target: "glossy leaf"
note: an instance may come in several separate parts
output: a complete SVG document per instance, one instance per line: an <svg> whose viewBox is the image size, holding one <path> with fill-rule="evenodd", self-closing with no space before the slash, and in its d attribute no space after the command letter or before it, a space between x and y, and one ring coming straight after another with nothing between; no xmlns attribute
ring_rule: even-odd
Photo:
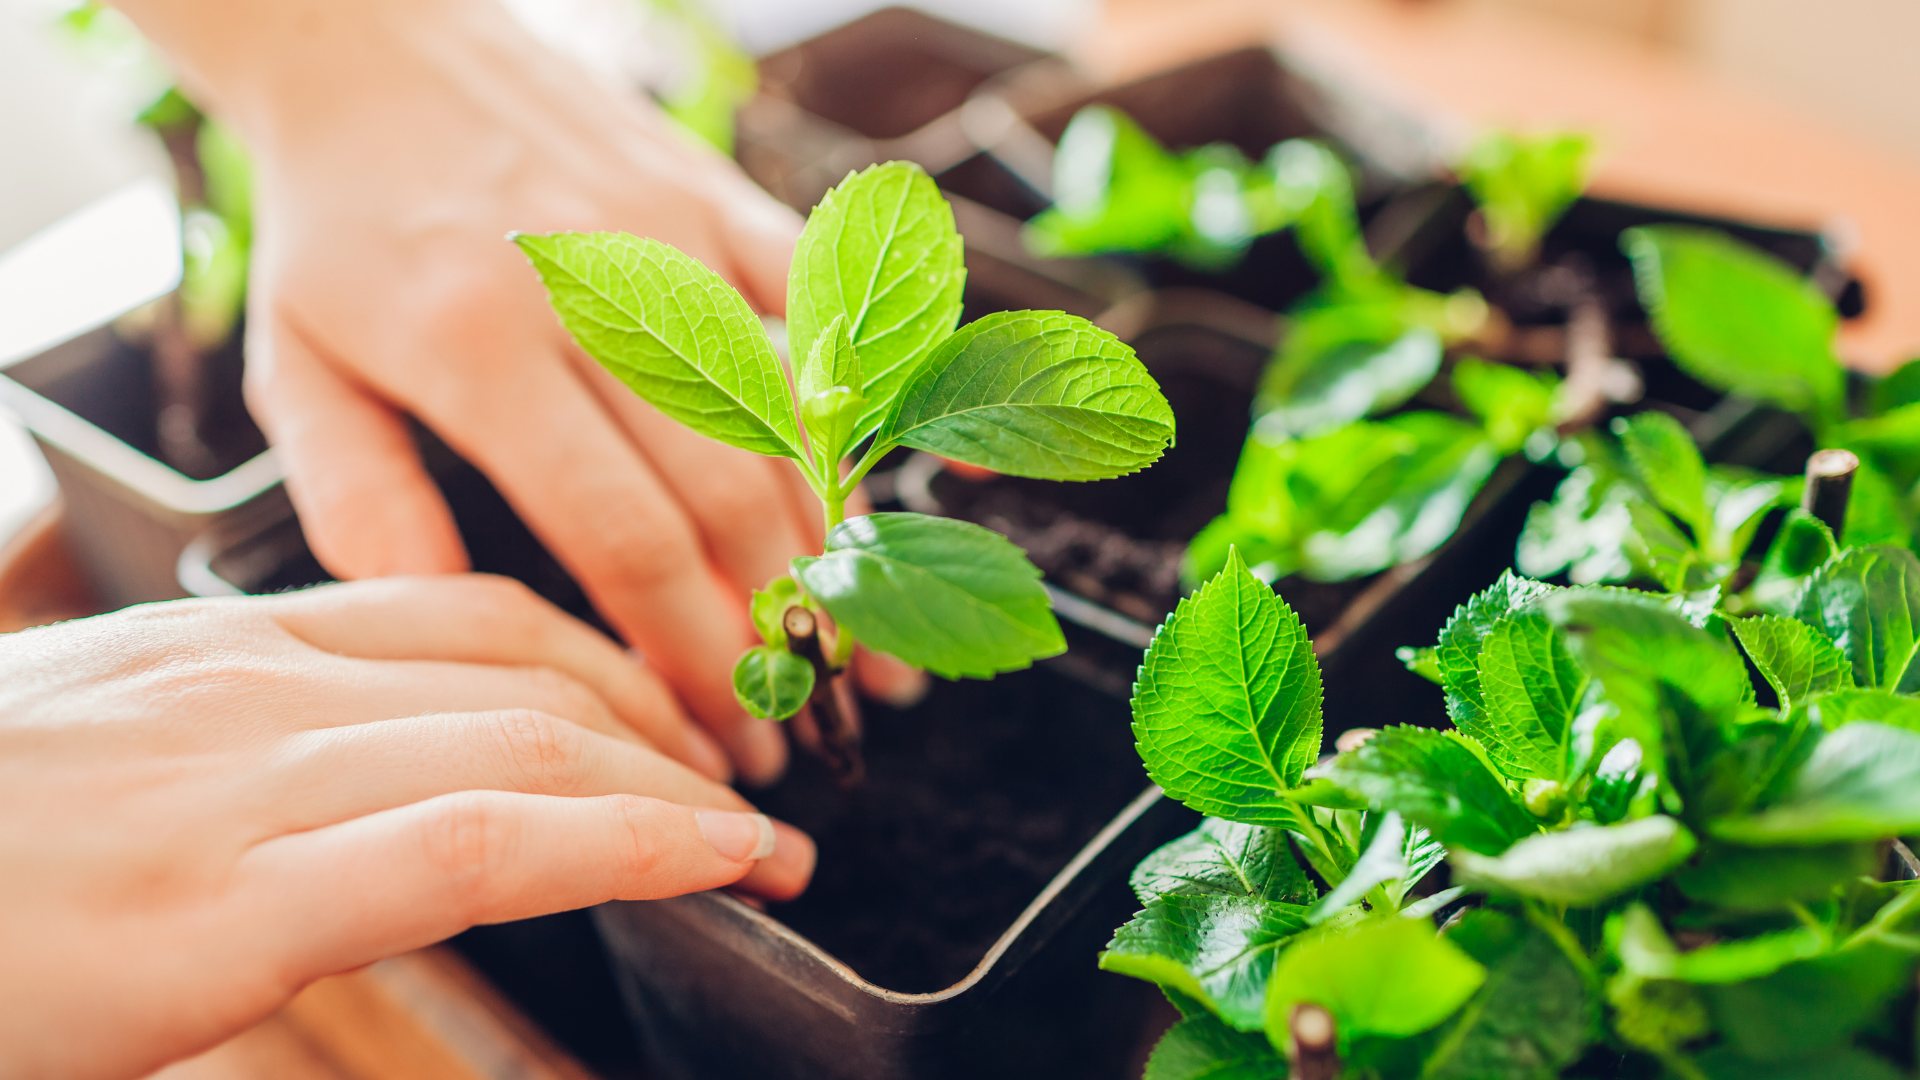
<svg viewBox="0 0 1920 1080"><path fill-rule="evenodd" d="M1300 942L1287 949L1273 969L1266 1005L1266 1030L1277 1047L1286 1047L1289 1021L1294 1005L1310 1001L1331 1011L1342 1042L1365 1036L1406 1037L1430 1029L1451 1015L1477 991L1486 979L1486 969L1453 944L1435 935L1430 923L1390 917L1367 921L1349 932L1328 934Z"/></svg>
<svg viewBox="0 0 1920 1080"><path fill-rule="evenodd" d="M1521 840L1502 854L1490 857L1463 850L1452 853L1453 866L1463 880L1491 890L1567 906L1591 906L1655 880L1684 861L1697 846L1693 835L1674 818L1656 815L1629 822L1537 834Z"/></svg>
<svg viewBox="0 0 1920 1080"><path fill-rule="evenodd" d="M1480 656L1485 640L1498 623L1553 591L1553 587L1505 571L1494 584L1458 606L1441 632L1434 656L1446 694L1448 715L1466 731L1478 722L1485 705L1480 682Z"/></svg>
<svg viewBox="0 0 1920 1080"><path fill-rule="evenodd" d="M1308 905L1317 892L1295 859L1285 829L1241 824L1210 816L1195 831L1156 850L1134 868L1129 882L1142 905L1167 894L1228 896Z"/></svg>
<svg viewBox="0 0 1920 1080"><path fill-rule="evenodd" d="M1142 1080L1272 1080L1287 1073L1287 1063L1262 1034L1236 1031L1209 1013L1183 1018L1163 1035L1149 1058Z"/></svg>
<svg viewBox="0 0 1920 1080"><path fill-rule="evenodd" d="M1309 926L1302 906L1237 897L1171 894L1153 900L1116 934L1098 960L1102 969L1159 983L1204 1003L1230 1025L1244 1031L1260 1029L1267 984L1277 954L1290 939Z"/></svg>
<svg viewBox="0 0 1920 1080"><path fill-rule="evenodd" d="M963 248L950 207L932 180L915 164L891 161L849 176L833 189L811 213L797 243L788 280L787 322L791 352L796 357L811 356L816 340L836 317L844 317L866 382L858 389L868 404L854 436L854 442L878 425L919 362L958 325L965 275Z"/></svg>
<svg viewBox="0 0 1920 1080"><path fill-rule="evenodd" d="M906 513L883 513L848 519L829 531L823 557L794 559L794 576L831 616L864 644L946 678L982 677L1027 667L1034 660L1064 652L1065 644L1038 573L1021 551L996 532L966 522Z"/></svg>
<svg viewBox="0 0 1920 1080"><path fill-rule="evenodd" d="M1488 969L1485 983L1441 1032L1421 1071L1422 1080L1533 1080L1554 1076L1580 1056L1592 1032L1594 1006L1584 978L1547 934L1515 917L1483 908L1468 910L1445 937Z"/></svg>
<svg viewBox="0 0 1920 1080"><path fill-rule="evenodd" d="M1813 698L1806 703L1809 717L1829 733L1853 721L1866 720L1920 733L1920 698L1878 690L1847 689Z"/></svg>
<svg viewBox="0 0 1920 1080"><path fill-rule="evenodd" d="M1233 553L1225 569L1197 593L1184 599L1156 634L1141 667L1133 696L1133 729L1150 777L1172 797L1201 812L1248 824L1287 824L1295 812L1283 793L1300 783L1304 770L1317 759L1321 741L1321 688L1309 640L1296 615Z"/></svg>
<svg viewBox="0 0 1920 1080"><path fill-rule="evenodd" d="M1813 844L1884 839L1920 831L1920 741L1919 733L1860 719L1823 738L1794 777L1783 798L1757 815L1716 820L1710 828L1719 839L1750 845Z"/></svg>
<svg viewBox="0 0 1920 1080"><path fill-rule="evenodd" d="M751 716L764 720L783 720L799 712L806 703L815 685L815 671L808 661L784 649L764 645L751 648L741 655L733 671L733 685L736 698Z"/></svg>
<svg viewBox="0 0 1920 1080"><path fill-rule="evenodd" d="M878 445L902 444L1012 475L1061 480L1098 480L1128 474L1154 463L1174 440L1174 416L1155 382L1127 345L1083 319L1061 312L999 312L970 323L939 344L907 385L877 436Z"/></svg>
<svg viewBox="0 0 1920 1080"><path fill-rule="evenodd" d="M1484 706L1462 730L1478 739L1506 775L1518 779L1565 780L1568 763L1567 746L1571 722L1582 706L1591 677L1572 657L1563 631L1537 612L1511 616L1495 625L1481 645L1478 678Z"/></svg>
<svg viewBox="0 0 1920 1080"><path fill-rule="evenodd" d="M1850 659L1855 686L1912 693L1920 690L1920 605L1920 561L1908 550L1879 546L1846 549L1813 574L1795 612L1796 617L1822 633Z"/></svg>
<svg viewBox="0 0 1920 1080"><path fill-rule="evenodd" d="M1820 632L1801 622L1777 616L1760 616L1755 618L1730 620L1729 624L1750 658L1780 699L1782 713L1808 699L1852 686L1852 671L1847 657Z"/></svg>
<svg viewBox="0 0 1920 1080"><path fill-rule="evenodd" d="M1340 305L1295 314L1280 352L1263 374L1256 406L1261 434L1270 437L1310 437L1401 404L1432 380L1440 365L1443 346L1437 334L1424 327L1406 328L1391 307Z"/></svg>
<svg viewBox="0 0 1920 1080"><path fill-rule="evenodd" d="M728 444L762 454L804 458L787 377L759 321L740 294L696 260L660 242L617 233L558 233L546 235L518 234L513 238L541 275L555 311L582 349L648 402L678 422Z"/></svg>
<svg viewBox="0 0 1920 1080"><path fill-rule="evenodd" d="M1622 235L1622 248L1632 259L1641 303L1650 311L1655 329L1675 361L1690 374L1713 387L1769 400L1795 411L1837 415L1845 382L1831 347L1838 320L1832 305L1814 286L1777 259L1719 233L1688 226L1664 225L1632 228Z"/></svg>
<svg viewBox="0 0 1920 1080"><path fill-rule="evenodd" d="M1045 258L1107 252L1154 252L1176 244L1189 225L1194 179L1190 166L1165 149L1126 114L1109 106L1093 104L1076 113L1063 132L1055 152L1053 167L1055 205L1034 218L1022 234L1029 248Z"/></svg>
<svg viewBox="0 0 1920 1080"><path fill-rule="evenodd" d="M1712 527L1706 500L1706 466L1693 438L1679 423L1666 413L1650 410L1614 421L1613 429L1620 438L1623 450L1641 481L1661 507L1693 528L1696 536L1704 537Z"/></svg>
<svg viewBox="0 0 1920 1080"><path fill-rule="evenodd" d="M1327 776L1340 786L1365 796L1374 806L1398 812L1408 821L1421 826L1447 846L1495 855L1539 828L1535 820L1506 788L1474 747L1458 735L1408 726L1389 727L1360 747L1342 754L1326 767Z"/></svg>
<svg viewBox="0 0 1920 1080"><path fill-rule="evenodd" d="M1553 376L1526 372L1507 364L1489 363L1469 358L1456 364L1452 373L1452 384L1456 395L1466 407L1479 417L1489 436L1503 455L1518 451L1535 431L1547 425L1553 418L1555 387Z"/></svg>

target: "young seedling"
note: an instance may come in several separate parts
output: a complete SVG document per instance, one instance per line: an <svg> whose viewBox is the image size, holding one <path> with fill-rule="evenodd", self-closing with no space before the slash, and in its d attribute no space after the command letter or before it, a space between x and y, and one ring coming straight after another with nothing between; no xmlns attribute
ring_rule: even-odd
<svg viewBox="0 0 1920 1080"><path fill-rule="evenodd" d="M1154 1053L1155 1080L1285 1074L1305 1004L1328 1011L1346 1076L1449 1078L1588 1076L1904 1075L1885 1055L1913 1036L1912 1009L1902 1006L1920 962L1920 896L1905 869L1882 883L1888 846L1920 825L1920 560L1900 547L1838 550L1806 576L1790 615L1731 620L1682 598L1600 587L1559 588L1509 575L1461 607L1417 667L1442 685L1451 728L1387 727L1320 765L1319 683L1310 650L1289 611L1231 555L1226 569L1168 619L1148 653L1134 696L1136 734L1150 774L1174 797L1215 817L1142 863L1134 878L1146 910L1117 935L1102 964L1161 984L1185 1015ZM1444 847L1455 887L1422 901L1355 886L1376 848L1348 862L1326 857L1343 817ZM1412 883L1432 864L1403 858L1398 882ZM1455 909L1437 937L1427 916Z"/></svg>
<svg viewBox="0 0 1920 1080"><path fill-rule="evenodd" d="M664 243L612 232L515 236L545 283L555 310L585 351L663 413L701 433L742 449L791 460L819 500L827 529L823 553L802 558L751 598L751 614L764 643L744 653L734 671L735 694L750 714L771 720L792 717L811 701L830 755L857 772L854 728L838 708L829 682L851 659L856 641L947 678L989 678L1065 649L1037 569L1001 535L968 523L906 512L846 517L846 503L868 471L896 447L912 447L1007 474L1058 480L1100 480L1145 468L1173 444L1174 418L1158 387L1127 345L1083 319L1053 311L1002 311L958 327L965 270L951 211L930 178L915 165L889 162L848 177L814 208L795 250L787 301L792 380L746 300L707 268Z"/></svg>
<svg viewBox="0 0 1920 1080"><path fill-rule="evenodd" d="M1502 131L1489 131L1474 142L1457 166L1459 177L1479 208L1472 235L1486 249L1496 270L1509 275L1535 263L1542 238L1586 188L1594 146L1589 136L1571 131L1528 137Z"/></svg>

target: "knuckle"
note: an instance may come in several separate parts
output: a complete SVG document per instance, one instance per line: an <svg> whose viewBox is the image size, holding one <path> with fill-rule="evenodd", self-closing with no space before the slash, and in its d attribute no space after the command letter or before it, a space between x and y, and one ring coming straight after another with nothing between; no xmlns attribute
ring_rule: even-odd
<svg viewBox="0 0 1920 1080"><path fill-rule="evenodd" d="M631 795L611 796L615 812L624 826L623 845L623 870L630 876L636 878L649 878L662 868L666 860L666 851L651 812L657 804L657 800Z"/></svg>
<svg viewBox="0 0 1920 1080"><path fill-rule="evenodd" d="M597 541L599 547L597 561L609 569L604 579L614 590L640 594L657 592L705 561L705 553L684 522L660 519L666 516L649 514L637 507L608 515Z"/></svg>
<svg viewBox="0 0 1920 1080"><path fill-rule="evenodd" d="M511 827L502 813L499 801L488 792L469 792L444 798L423 832L421 856L443 883L449 898L476 911L485 906L488 891L510 859L513 840Z"/></svg>

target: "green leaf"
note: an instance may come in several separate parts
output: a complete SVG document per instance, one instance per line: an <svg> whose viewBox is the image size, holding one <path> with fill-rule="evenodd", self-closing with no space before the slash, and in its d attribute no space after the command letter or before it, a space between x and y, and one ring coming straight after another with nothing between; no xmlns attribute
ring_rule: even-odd
<svg viewBox="0 0 1920 1080"><path fill-rule="evenodd" d="M1422 1080L1533 1080L1555 1076L1580 1056L1594 1027L1594 1007L1584 978L1557 944L1543 932L1517 918L1487 909L1467 910L1445 937L1487 968L1487 981L1441 1034L1421 1073Z"/></svg>
<svg viewBox="0 0 1920 1080"><path fill-rule="evenodd" d="M1262 1034L1235 1031L1210 1014L1183 1019L1161 1037L1148 1061L1142 1080L1271 1080L1286 1073L1289 1066Z"/></svg>
<svg viewBox="0 0 1920 1080"><path fill-rule="evenodd" d="M1277 1047L1284 1048L1289 1038L1288 1023L1295 1004L1316 1003L1332 1012L1342 1043L1364 1036L1407 1037L1432 1028L1451 1015L1477 991L1488 976L1485 968L1455 945L1435 935L1432 925L1420 921L1388 917L1370 920L1345 933L1333 933L1297 943L1282 954L1271 975L1265 1012L1268 1035Z"/></svg>
<svg viewBox="0 0 1920 1080"><path fill-rule="evenodd" d="M617 233L560 233L544 235L516 234L513 238L539 272L557 314L583 350L661 412L702 434L756 453L805 460L785 372L758 320L739 293L696 260L660 242Z"/></svg>
<svg viewBox="0 0 1920 1080"><path fill-rule="evenodd" d="M970 323L939 344L910 381L877 436L876 445L902 444L1013 475L1060 480L1103 480L1134 472L1156 461L1174 440L1174 417L1158 386L1127 345L1082 318L1058 312L999 312Z"/></svg>
<svg viewBox="0 0 1920 1080"><path fill-rule="evenodd" d="M1485 640L1499 622L1552 592L1554 587L1504 571L1495 583L1456 609L1441 633L1434 653L1446 695L1448 713L1457 725L1467 730L1477 723L1485 705L1481 689L1479 659Z"/></svg>
<svg viewBox="0 0 1920 1080"><path fill-rule="evenodd" d="M1758 1061L1804 1060L1839 1050L1852 1034L1883 1016L1896 998L1910 987L1915 959L1912 952L1873 943L1787 965L1761 979L1700 987L1716 1027L1731 1050Z"/></svg>
<svg viewBox="0 0 1920 1080"><path fill-rule="evenodd" d="M1655 880L1686 860L1697 845L1691 833L1674 818L1656 815L1625 823L1538 834L1521 840L1494 858L1466 850L1452 852L1453 866L1462 879L1492 890L1567 906L1588 907Z"/></svg>
<svg viewBox="0 0 1920 1080"><path fill-rule="evenodd" d="M1443 684L1436 647L1420 647L1402 646L1396 649L1396 656L1410 672L1437 684Z"/></svg>
<svg viewBox="0 0 1920 1080"><path fill-rule="evenodd" d="M1034 660L1062 653L1066 647L1038 572L1020 550L996 532L965 522L908 513L882 513L847 519L828 532L823 557L793 559L794 576L837 622L864 644L945 678L983 677L1027 667Z"/></svg>
<svg viewBox="0 0 1920 1080"><path fill-rule="evenodd" d="M1803 1059L1775 1062L1760 1062L1743 1056L1728 1046L1714 1046L1693 1059L1706 1080L1904 1080L1909 1074L1880 1057L1851 1046L1829 1047Z"/></svg>
<svg viewBox="0 0 1920 1080"><path fill-rule="evenodd" d="M1316 891L1293 855L1285 829L1241 824L1210 816L1195 831L1156 850L1134 868L1129 882L1143 905L1165 895L1222 896L1247 898L1300 905L1313 902Z"/></svg>
<svg viewBox="0 0 1920 1080"><path fill-rule="evenodd" d="M1691 527L1696 537L1705 537L1713 525L1706 501L1706 466L1691 435L1668 414L1651 410L1613 421L1613 429L1636 473L1659 505Z"/></svg>
<svg viewBox="0 0 1920 1080"><path fill-rule="evenodd" d="M1920 691L1920 602L1920 563L1910 551L1880 545L1844 550L1813 574L1794 615L1823 634L1851 660L1854 685L1863 688L1879 688L1905 693Z"/></svg>
<svg viewBox="0 0 1920 1080"><path fill-rule="evenodd" d="M1283 793L1300 783L1304 770L1317 759L1321 741L1321 689L1317 665L1302 623L1266 584L1251 574L1236 552L1230 555L1227 567L1197 593L1185 598L1157 632L1143 663L1133 692L1133 730L1150 777L1172 797L1201 812L1248 824L1288 824L1295 812Z"/></svg>
<svg viewBox="0 0 1920 1080"><path fill-rule="evenodd" d="M1371 841L1366 844L1344 877L1308 911L1310 921L1318 923L1347 907L1358 902L1377 886L1409 877L1412 872L1408 858L1409 848L1413 849L1424 864L1418 871L1423 874L1439 861L1434 851L1444 855L1444 847L1429 840L1423 830L1416 830L1418 838L1412 837L1399 813L1388 811L1380 817Z"/></svg>
<svg viewBox="0 0 1920 1080"><path fill-rule="evenodd" d="M809 353L796 359L796 388L802 401L836 387L848 387L857 391L865 385L859 359L853 347L849 323L845 315L836 314L815 340Z"/></svg>
<svg viewBox="0 0 1920 1080"><path fill-rule="evenodd" d="M791 354L810 357L816 341L836 316L844 317L866 381L857 389L868 403L852 441L856 442L879 424L923 358L958 325L965 275L963 247L950 208L932 180L915 164L891 161L849 176L827 194L809 217L796 246L789 276L787 321Z"/></svg>
<svg viewBox="0 0 1920 1080"><path fill-rule="evenodd" d="M1852 672L1847 657L1820 633L1804 623L1777 616L1760 616L1755 618L1730 620L1729 624L1754 664L1778 696L1783 714L1806 699L1852 686Z"/></svg>
<svg viewBox="0 0 1920 1080"><path fill-rule="evenodd" d="M1539 828L1536 821L1502 783L1476 749L1457 734L1407 726L1389 727L1357 749L1343 753L1325 768L1330 780L1363 795L1380 808L1396 811L1449 846L1495 855Z"/></svg>
<svg viewBox="0 0 1920 1080"><path fill-rule="evenodd" d="M1242 1030L1260 1029L1268 980L1281 947L1308 926L1303 906L1240 897L1173 894L1157 898L1118 931L1099 959L1100 968L1161 984L1206 1004L1230 1025Z"/></svg>
<svg viewBox="0 0 1920 1080"><path fill-rule="evenodd" d="M783 720L799 712L811 695L815 682L815 672L810 662L784 649L763 645L750 648L740 656L733 671L733 683L736 700L755 718L765 720Z"/></svg>
<svg viewBox="0 0 1920 1080"><path fill-rule="evenodd" d="M1782 799L1757 815L1721 819L1711 824L1713 836L1727 841L1749 845L1814 844L1882 839L1920 831L1920 733L1858 719L1822 739L1794 777Z"/></svg>
<svg viewBox="0 0 1920 1080"><path fill-rule="evenodd" d="M1441 364L1442 342L1430 328L1404 326L1393 304L1340 304L1311 308L1293 314L1286 338L1262 377L1255 407L1261 433L1268 437L1310 437L1403 403L1431 381Z"/></svg>
<svg viewBox="0 0 1920 1080"><path fill-rule="evenodd" d="M1632 228L1622 234L1621 246L1633 261L1637 288L1663 344L1683 370L1715 388L1770 400L1790 410L1837 419L1844 392L1844 378L1831 348L1838 320L1831 303L1812 285L1779 260L1719 233L1688 226L1663 225Z"/></svg>
<svg viewBox="0 0 1920 1080"><path fill-rule="evenodd" d="M1322 143L1303 139L1289 139L1271 150L1268 163L1274 174L1277 189L1311 194L1294 225L1294 237L1303 254L1336 289L1350 291L1378 288L1383 275L1367 251L1359 226L1350 168L1338 153Z"/></svg>
<svg viewBox="0 0 1920 1080"><path fill-rule="evenodd" d="M853 349L847 318L837 314L815 341L811 352L797 362L796 381L801 417L822 472L831 478L838 478L837 463L850 451L857 422L868 404L859 389L864 386L859 360Z"/></svg>
<svg viewBox="0 0 1920 1080"><path fill-rule="evenodd" d="M1555 381L1551 375L1529 373L1509 365L1489 363L1468 357L1455 365L1452 374L1452 385L1461 402L1480 419L1489 436L1502 454L1510 454L1520 449L1535 431L1547 425L1553 416Z"/></svg>
<svg viewBox="0 0 1920 1080"><path fill-rule="evenodd" d="M1462 730L1482 743L1493 760L1507 776L1517 779L1565 780L1568 763L1567 746L1571 721L1580 710L1591 678L1569 652L1564 632L1538 613L1514 615L1496 624L1481 646L1478 675L1484 706Z"/></svg>
<svg viewBox="0 0 1920 1080"><path fill-rule="evenodd" d="M1053 169L1055 205L1034 218L1022 234L1029 248L1045 258L1109 252L1156 252L1176 243L1188 227L1194 179L1190 166L1165 149L1126 114L1109 106L1092 104L1076 113L1064 130L1056 150Z"/></svg>
<svg viewBox="0 0 1920 1080"><path fill-rule="evenodd" d="M1826 731L1831 732L1853 721L1866 720L1920 733L1920 698L1896 694L1882 690L1860 690L1846 689L1814 698L1807 702L1809 717Z"/></svg>
<svg viewBox="0 0 1920 1080"><path fill-rule="evenodd" d="M1725 845L1711 845L1697 862L1674 876L1674 883L1689 899L1739 913L1773 911L1790 902L1814 901L1827 897L1838 883L1874 871L1879 859L1876 847L1869 842L1803 847L1749 848Z"/></svg>
<svg viewBox="0 0 1920 1080"><path fill-rule="evenodd" d="M771 580L765 590L754 590L750 599L750 615L764 643L772 648L785 650L788 644L783 620L787 609L800 603L801 599L798 583L790 576L782 575Z"/></svg>
<svg viewBox="0 0 1920 1080"><path fill-rule="evenodd" d="M1476 139L1458 167L1461 179L1479 206L1489 238L1503 265L1513 270L1532 262L1542 236L1585 189L1593 148L1592 138L1582 133L1553 133L1529 137L1493 130Z"/></svg>

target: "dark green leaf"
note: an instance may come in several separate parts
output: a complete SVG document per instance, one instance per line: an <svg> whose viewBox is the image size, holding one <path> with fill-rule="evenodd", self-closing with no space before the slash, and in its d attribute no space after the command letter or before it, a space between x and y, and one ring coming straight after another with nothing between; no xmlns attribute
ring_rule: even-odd
<svg viewBox="0 0 1920 1080"><path fill-rule="evenodd" d="M1197 830L1160 848L1137 865L1132 873L1131 884L1142 905L1169 894L1229 896L1306 905L1314 900L1316 891L1294 858L1285 829L1236 823L1217 818L1206 818Z"/></svg>
<svg viewBox="0 0 1920 1080"><path fill-rule="evenodd" d="M1445 1029L1421 1072L1422 1080L1542 1080L1560 1075L1560 1071L1579 1057L1594 1029L1593 1007L1584 979L1559 946L1543 932L1514 917L1485 909L1468 910L1445 936L1488 969L1487 981Z"/></svg>
<svg viewBox="0 0 1920 1080"><path fill-rule="evenodd" d="M1794 615L1823 634L1851 660L1854 685L1910 693L1920 690L1920 627L1920 562L1909 550L1880 546L1845 549L1813 574Z"/></svg>
<svg viewBox="0 0 1920 1080"><path fill-rule="evenodd" d="M1327 769L1330 780L1363 795L1379 808L1397 811L1409 821L1421 826L1446 845L1496 855L1521 838L1536 832L1539 825L1502 783L1482 757L1457 734L1407 726L1389 727L1360 747L1342 754Z"/></svg>
<svg viewBox="0 0 1920 1080"><path fill-rule="evenodd" d="M810 215L797 243L789 276L787 317L791 355L810 357L814 343L836 316L845 317L866 383L857 388L868 404L854 441L879 424L923 357L956 327L965 277L963 247L949 206L932 180L915 164L891 161L853 174L832 189Z"/></svg>
<svg viewBox="0 0 1920 1080"><path fill-rule="evenodd" d="M1784 714L1804 700L1851 686L1852 672L1847 657L1818 631L1804 623L1777 616L1762 616L1754 618L1730 620L1729 624L1752 660L1779 698L1781 710Z"/></svg>
<svg viewBox="0 0 1920 1080"><path fill-rule="evenodd" d="M1892 372L1873 382L1870 402L1872 414L1882 414L1911 404L1920 404L1920 356L1907 361Z"/></svg>
<svg viewBox="0 0 1920 1080"><path fill-rule="evenodd" d="M1424 864L1418 871L1423 874L1434 865L1433 849L1445 850L1430 840L1422 830L1409 830L1399 814L1389 811L1380 815L1372 836L1342 879L1310 909L1308 917L1313 922L1323 921L1348 906L1357 903L1377 886L1409 878L1411 871L1408 858L1410 845Z"/></svg>
<svg viewBox="0 0 1920 1080"><path fill-rule="evenodd" d="M1633 227L1622 235L1622 248L1633 260L1638 292L1663 343L1681 368L1713 387L1774 401L1791 410L1836 417L1844 393L1843 376L1831 347L1838 320L1831 304L1818 289L1778 260L1722 234L1685 225Z"/></svg>
<svg viewBox="0 0 1920 1080"><path fill-rule="evenodd" d="M1038 573L1021 551L996 532L965 522L907 513L883 513L848 519L828 532L823 557L794 559L794 575L831 616L864 644L946 678L982 677L1027 667L1034 660L1062 653L1066 647Z"/></svg>
<svg viewBox="0 0 1920 1080"><path fill-rule="evenodd" d="M815 683L815 671L809 662L784 649L764 645L751 648L741 655L733 671L733 684L736 698L751 716L764 720L783 720L797 713L806 703Z"/></svg>
<svg viewBox="0 0 1920 1080"><path fill-rule="evenodd" d="M1639 478L1660 506L1693 528L1696 537L1704 537L1712 526L1706 500L1706 465L1690 434L1667 413L1650 410L1613 421L1613 430L1620 438L1622 447Z"/></svg>
<svg viewBox="0 0 1920 1080"><path fill-rule="evenodd" d="M1808 1057L1790 1061L1760 1062L1740 1055L1731 1046L1715 1046L1698 1055L1694 1061L1707 1080L1902 1080L1910 1075L1882 1058L1855 1047L1830 1047Z"/></svg>
<svg viewBox="0 0 1920 1080"><path fill-rule="evenodd" d="M1920 829L1920 733L1858 719L1820 741L1777 803L1756 815L1718 820L1711 827L1716 838L1749 845L1788 844L1792 845L1874 840L1910 834Z"/></svg>
<svg viewBox="0 0 1920 1080"><path fill-rule="evenodd" d="M1446 696L1449 716L1464 729L1477 723L1484 706L1480 683L1480 656L1484 642L1497 623L1553 591L1553 587L1506 571L1494 584L1457 608L1440 634L1435 654Z"/></svg>
<svg viewBox="0 0 1920 1080"><path fill-rule="evenodd" d="M1129 347L1084 319L1058 312L999 312L970 323L939 344L910 380L877 436L876 445L903 444L1012 475L1061 480L1098 480L1135 472L1157 460L1174 439L1174 417L1159 388Z"/></svg>
<svg viewBox="0 0 1920 1080"><path fill-rule="evenodd" d="M1495 625L1482 644L1479 660L1479 684L1484 706L1461 729L1479 740L1507 777L1521 779L1565 780L1568 763L1567 745L1571 721L1582 705L1589 682L1589 675L1575 662L1567 646L1565 632L1537 613L1513 615Z"/></svg>
<svg viewBox="0 0 1920 1080"><path fill-rule="evenodd" d="M1263 1034L1236 1031L1210 1015L1183 1019L1161 1037L1148 1061L1142 1080L1271 1080L1286 1074L1288 1065Z"/></svg>
<svg viewBox="0 0 1920 1080"><path fill-rule="evenodd" d="M1098 960L1102 969L1158 983L1205 1003L1230 1025L1245 1031L1260 1029L1268 980L1277 955L1290 939L1308 926L1303 907L1239 897L1171 894L1157 898L1118 931Z"/></svg>
<svg viewBox="0 0 1920 1080"><path fill-rule="evenodd" d="M739 293L696 260L660 242L617 233L558 233L541 236L518 234L513 238L541 275L555 311L582 349L657 409L700 433L755 453L804 459L792 399L784 370L758 320Z"/></svg>
<svg viewBox="0 0 1920 1080"><path fill-rule="evenodd" d="M1283 793L1300 783L1304 770L1317 759L1321 740L1321 688L1310 642L1296 615L1233 553L1223 571L1197 593L1184 599L1157 633L1141 667L1133 696L1133 729L1150 776L1174 798L1203 813L1249 824L1288 824L1295 811Z"/></svg>
<svg viewBox="0 0 1920 1080"><path fill-rule="evenodd" d="M1288 1022L1295 1004L1311 1002L1332 1012L1342 1041L1369 1035L1403 1037L1425 1031L1447 1018L1476 992L1487 978L1486 968L1451 943L1437 936L1429 923L1389 916L1366 921L1346 933L1335 932L1301 941L1285 951L1273 969L1266 1004L1267 1031L1278 1047L1288 1040Z"/></svg>
<svg viewBox="0 0 1920 1080"><path fill-rule="evenodd" d="M1452 853L1453 864L1460 879L1494 891L1542 900L1564 906L1591 906L1655 880L1686 860L1697 845L1691 833L1675 819L1661 814L1620 824L1579 828L1528 836L1493 858L1466 849Z"/></svg>
<svg viewBox="0 0 1920 1080"><path fill-rule="evenodd" d="M1789 902L1820 900L1829 895L1838 883L1874 871L1879 853L1871 842L1804 847L1751 848L1712 844L1697 862L1673 877L1676 886L1690 899L1731 911L1746 912L1774 911Z"/></svg>
<svg viewBox="0 0 1920 1080"><path fill-rule="evenodd" d="M1733 1051L1760 1062L1802 1059L1838 1048L1854 1032L1874 1021L1910 986L1915 959L1910 951L1872 943L1785 966L1765 978L1701 988L1717 1029Z"/></svg>

